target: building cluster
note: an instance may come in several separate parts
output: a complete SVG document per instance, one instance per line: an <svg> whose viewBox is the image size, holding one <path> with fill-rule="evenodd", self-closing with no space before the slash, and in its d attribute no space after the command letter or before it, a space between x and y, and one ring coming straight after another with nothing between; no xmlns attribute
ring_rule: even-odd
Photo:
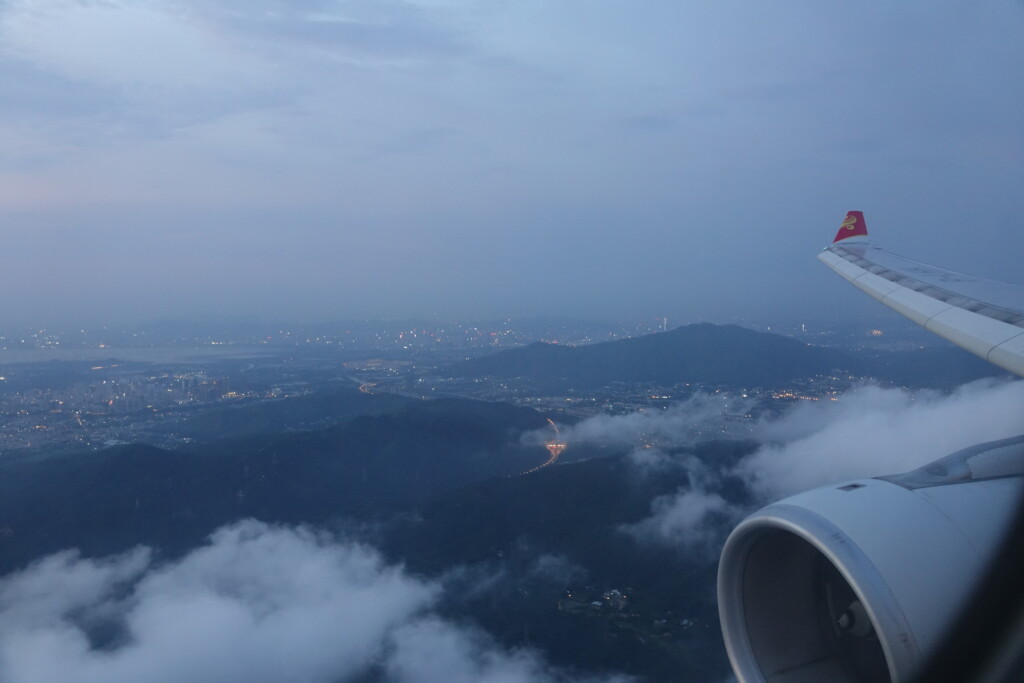
<svg viewBox="0 0 1024 683"><path fill-rule="evenodd" d="M642 604L632 600L633 589L627 588L614 588L599 593L589 586L581 590L572 588L566 590L556 604L558 611L576 618L591 619L601 619L611 627L643 642L680 636L685 632L699 624L700 620L694 617L678 617L669 610L664 609L660 601L647 601Z"/></svg>
<svg viewBox="0 0 1024 683"><path fill-rule="evenodd" d="M305 388L286 385L238 386L231 376L219 373L208 368L141 372L115 364L93 366L86 378L70 382L57 380L29 388L9 388L7 375L0 375L0 454L16 450L33 449L63 450L81 448L93 449L120 443L139 442L168 446L180 443L166 424L226 402L275 398L302 393Z"/></svg>

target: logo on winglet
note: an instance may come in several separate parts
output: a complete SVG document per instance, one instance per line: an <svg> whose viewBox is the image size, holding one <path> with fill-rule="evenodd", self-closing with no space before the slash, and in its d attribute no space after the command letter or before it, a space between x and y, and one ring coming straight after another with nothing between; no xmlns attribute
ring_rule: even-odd
<svg viewBox="0 0 1024 683"><path fill-rule="evenodd" d="M833 243L849 238L863 236L867 236L866 224L863 216L863 212L859 211L849 211L842 223L833 241Z"/></svg>

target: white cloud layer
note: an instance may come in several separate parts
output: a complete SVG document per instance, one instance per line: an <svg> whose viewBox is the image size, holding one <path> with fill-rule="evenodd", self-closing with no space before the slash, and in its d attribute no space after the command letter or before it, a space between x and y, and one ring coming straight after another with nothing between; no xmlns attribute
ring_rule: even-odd
<svg viewBox="0 0 1024 683"><path fill-rule="evenodd" d="M708 551L714 549L717 555L717 549L713 547L720 535L724 520L738 518L739 508L715 493L711 493L698 489L682 489L671 495L658 497L651 504L652 515L639 523L623 528L626 532L641 540L652 540L688 550Z"/></svg>
<svg viewBox="0 0 1024 683"><path fill-rule="evenodd" d="M845 479L880 476L911 470L968 446L1024 433L1024 382L1002 382L984 380L966 385L947 395L931 392L917 392L868 386L846 394L840 401L799 406L778 420L762 424L758 433L765 445L740 465L739 471L763 498L776 498Z"/></svg>
<svg viewBox="0 0 1024 683"><path fill-rule="evenodd" d="M306 529L275 528L253 521L246 521L215 531L208 545L164 566L155 564L144 548L103 560L83 559L69 551L50 556L0 581L0 677L5 683L159 681L336 682L382 670L385 681L552 681L563 679L532 651L506 652L480 632L445 621L429 613L440 594L440 584L408 575L399 567L386 565L373 549L353 542L341 542ZM106 632L108 643L95 643L90 638Z"/></svg>
<svg viewBox="0 0 1024 683"><path fill-rule="evenodd" d="M751 403L742 399L730 398L719 395L696 394L687 400L674 403L662 410L646 410L620 415L599 414L573 425L561 427L560 439L572 445L581 443L600 444L615 447L642 447L657 445L678 446L708 437L708 426L720 419L727 413L745 413ZM525 436L525 441L542 443L551 436L550 430L542 429ZM647 462L653 465L657 454L636 453L637 464Z"/></svg>
<svg viewBox="0 0 1024 683"><path fill-rule="evenodd" d="M239 51L211 26L173 5L154 2L123 3L119 2L86 3L49 0L34 0L30 2L12 2L0 16L0 31L4 45L2 52L72 78L104 85L144 86L155 89L186 87L237 87L240 81L260 81L260 70L269 68L269 63L256 64L254 55Z"/></svg>
<svg viewBox="0 0 1024 683"><path fill-rule="evenodd" d="M566 676L553 672L534 654L528 651L507 652L496 648L492 640L482 632L457 628L437 617L417 620L401 627L392 638L393 647L387 658L386 669L387 679L396 683L552 683L569 680ZM626 683L629 679L623 675L599 679L606 683ZM598 679L581 679L596 682Z"/></svg>
<svg viewBox="0 0 1024 683"><path fill-rule="evenodd" d="M760 422L754 434L764 445L740 462L734 472L744 480L762 504L808 489L847 479L882 476L911 470L973 444L1024 434L1024 383L986 380L965 385L950 394L866 386L853 390L835 402L801 403L779 418ZM687 467L691 482L672 495L654 499L650 517L625 529L635 536L684 548L709 547L721 536L724 520L741 516L745 512L717 493L718 476L692 457L672 455L659 451L640 457L636 451L631 458L644 472L669 466ZM632 418L644 422L648 430L668 435L676 419L671 413L664 415L665 427L654 424L658 417L646 414ZM617 424L631 424L631 419L620 419Z"/></svg>

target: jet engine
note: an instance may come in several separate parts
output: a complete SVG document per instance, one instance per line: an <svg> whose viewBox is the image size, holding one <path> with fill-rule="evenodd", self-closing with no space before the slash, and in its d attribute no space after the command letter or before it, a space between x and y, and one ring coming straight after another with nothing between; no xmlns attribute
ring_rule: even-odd
<svg viewBox="0 0 1024 683"><path fill-rule="evenodd" d="M725 542L718 573L718 600L725 645L739 683L877 682L904 683L938 643L991 560L1012 520L1024 483L1024 440L1023 436L974 446L905 474L840 483L802 493L765 507L740 523Z"/></svg>

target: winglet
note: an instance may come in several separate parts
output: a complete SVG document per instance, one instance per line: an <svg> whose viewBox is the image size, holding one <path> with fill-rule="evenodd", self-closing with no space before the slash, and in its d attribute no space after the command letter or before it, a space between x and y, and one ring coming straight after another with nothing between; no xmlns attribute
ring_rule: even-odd
<svg viewBox="0 0 1024 683"><path fill-rule="evenodd" d="M868 234L864 217L862 211L849 211L846 217L843 221L833 241L833 244L852 237L867 237Z"/></svg>

